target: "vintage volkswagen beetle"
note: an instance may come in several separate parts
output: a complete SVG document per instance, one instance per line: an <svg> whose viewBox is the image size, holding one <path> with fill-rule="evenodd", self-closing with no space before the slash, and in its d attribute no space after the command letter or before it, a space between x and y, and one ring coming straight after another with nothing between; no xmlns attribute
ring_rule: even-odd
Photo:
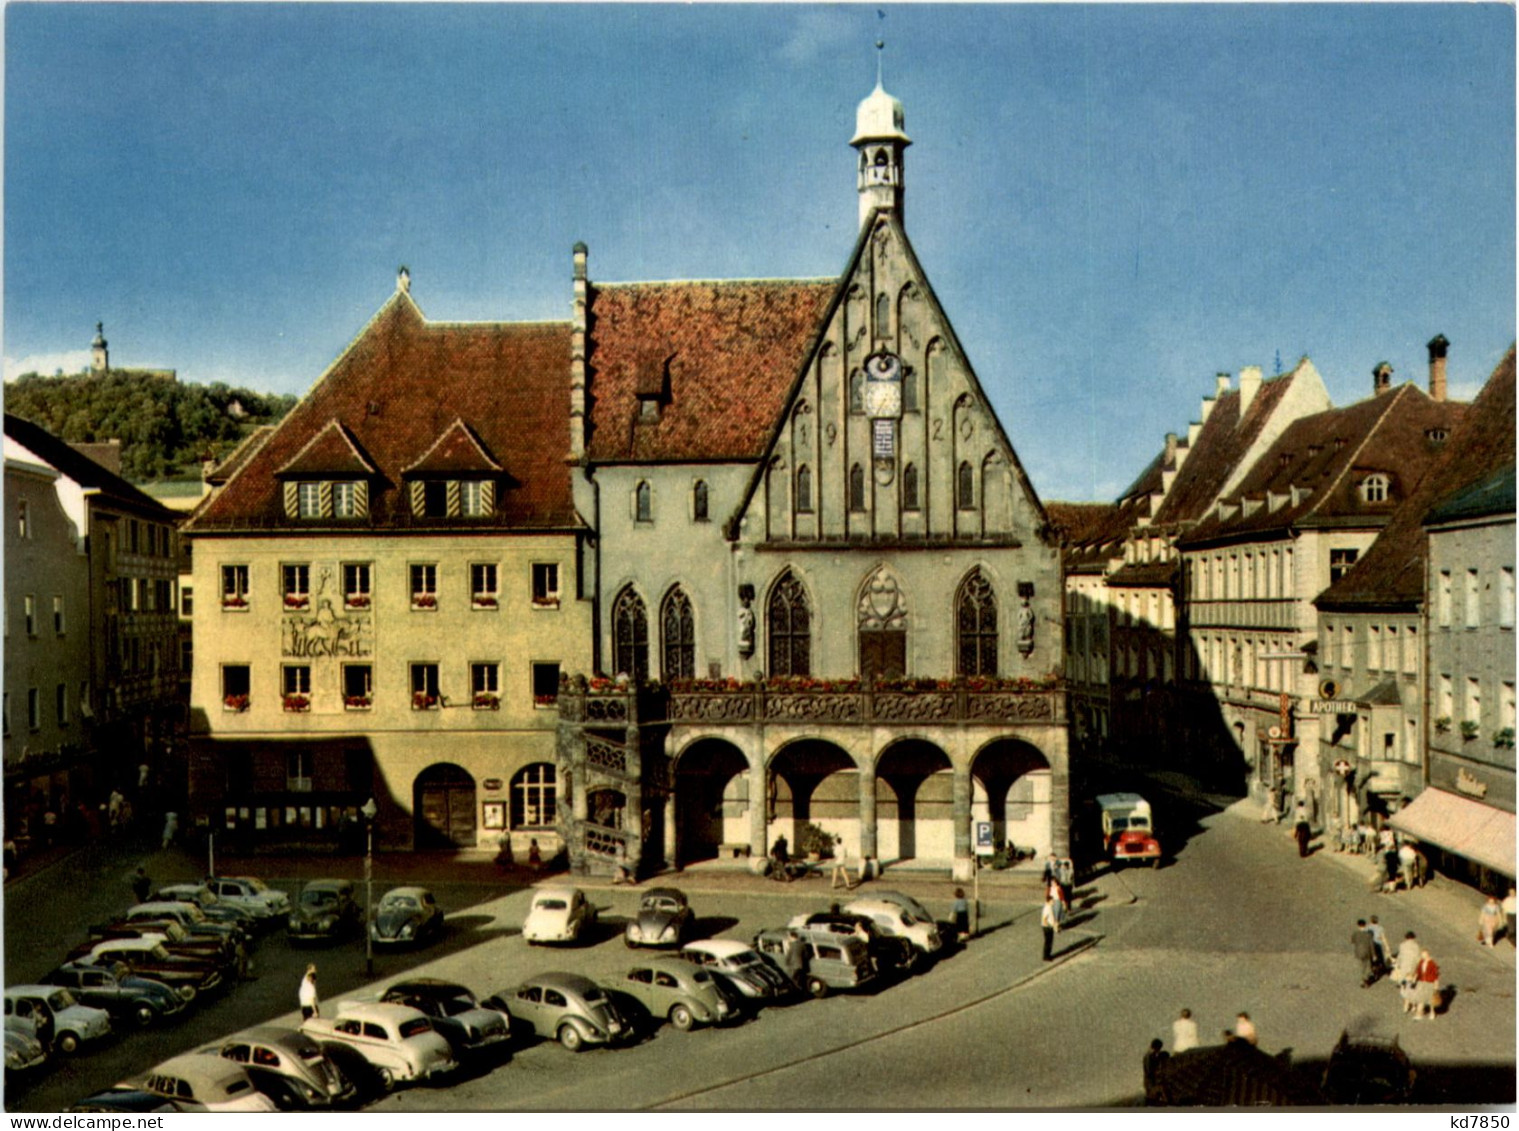
<svg viewBox="0 0 1519 1131"><path fill-rule="evenodd" d="M568 887L546 887L535 892L522 929L522 936L530 945L554 942L578 942L587 928L597 920L597 908L590 904L581 889Z"/></svg>
<svg viewBox="0 0 1519 1131"><path fill-rule="evenodd" d="M377 945L399 945L419 942L428 937L436 936L442 931L444 916L430 891L420 887L400 887L387 892L376 907L369 928L371 937Z"/></svg>
<svg viewBox="0 0 1519 1131"><path fill-rule="evenodd" d="M516 1027L546 1039L556 1039L567 1051L578 1052L590 1044L613 1044L629 1040L635 1035L632 1028L602 988L589 978L574 973L548 972L529 978L514 989L493 995L485 1004L509 1011Z"/></svg>
<svg viewBox="0 0 1519 1131"><path fill-rule="evenodd" d="M736 1012L709 972L678 957L660 955L632 967L617 987L619 991L636 1001L651 1018L665 1018L677 1030L686 1031L698 1024L718 1024L730 1018Z"/></svg>
<svg viewBox="0 0 1519 1131"><path fill-rule="evenodd" d="M273 1112L278 1110L269 1098L257 1090L247 1072L240 1066L217 1056L197 1053L175 1057L150 1070L142 1079L141 1089L172 1101L181 1111L202 1112Z"/></svg>
<svg viewBox="0 0 1519 1131"><path fill-rule="evenodd" d="M274 1026L259 1026L227 1038L213 1053L243 1067L259 1091L268 1096L280 1110L329 1110L352 1101L355 1094L354 1085L343 1076L314 1039L302 1031Z"/></svg>
<svg viewBox="0 0 1519 1131"><path fill-rule="evenodd" d="M5 1048L5 1068L7 1073L21 1073L44 1065L48 1058L48 1051L31 1026L17 1019L7 1018L4 1028Z"/></svg>
<svg viewBox="0 0 1519 1131"><path fill-rule="evenodd" d="M683 892L671 887L656 887L643 893L638 910L628 921L624 934L625 945L631 948L639 947L680 946L693 924L693 913Z"/></svg>
<svg viewBox="0 0 1519 1131"><path fill-rule="evenodd" d="M65 963L42 978L43 983L65 987L83 1004L108 1011L114 1021L130 1021L141 1027L147 1027L183 1011L186 1001L169 986L155 979L135 977L124 962L104 962L97 965L85 963Z"/></svg>

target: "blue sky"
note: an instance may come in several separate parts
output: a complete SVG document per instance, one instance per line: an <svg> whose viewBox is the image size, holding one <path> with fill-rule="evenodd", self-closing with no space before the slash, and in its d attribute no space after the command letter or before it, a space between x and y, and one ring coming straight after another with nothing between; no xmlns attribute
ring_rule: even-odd
<svg viewBox="0 0 1519 1131"><path fill-rule="evenodd" d="M886 36L885 84L907 111L907 232L1043 499L1112 498L1197 411L1217 372L1312 357L1338 404L1368 395L1376 361L1422 384L1430 336L1448 336L1453 392L1472 396L1515 337L1515 15L1500 4L914 6L10 4L5 9L4 357L7 373L81 366L96 320L104 320L115 364L177 367L182 380L304 392L392 292L397 265L411 267L414 298L433 319L566 319L572 243L589 244L593 280L831 276L843 269L858 222L850 138L855 107L875 83L875 37Z"/></svg>

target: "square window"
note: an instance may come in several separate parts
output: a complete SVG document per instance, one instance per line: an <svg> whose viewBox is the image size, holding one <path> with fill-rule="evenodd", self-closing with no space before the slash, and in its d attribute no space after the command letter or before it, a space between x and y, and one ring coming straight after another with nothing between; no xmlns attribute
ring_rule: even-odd
<svg viewBox="0 0 1519 1131"><path fill-rule="evenodd" d="M40 703L39 692L37 688L28 688L28 725L30 730L35 731L40 729Z"/></svg>
<svg viewBox="0 0 1519 1131"><path fill-rule="evenodd" d="M484 482L476 480L467 480L460 483L460 493L461 513L468 517L484 517L487 513Z"/></svg>
<svg viewBox="0 0 1519 1131"><path fill-rule="evenodd" d="M410 566L411 586L411 604L414 609L437 609L437 564L414 564Z"/></svg>
<svg viewBox="0 0 1519 1131"><path fill-rule="evenodd" d="M245 664L224 664L222 668L222 686L224 709L236 712L247 711L251 701L250 693L251 683L249 666Z"/></svg>
<svg viewBox="0 0 1519 1131"><path fill-rule="evenodd" d="M283 601L285 609L302 610L309 608L310 604L309 577L310 567L305 564L282 565L282 583Z"/></svg>
<svg viewBox="0 0 1519 1131"><path fill-rule="evenodd" d="M24 620L26 635L31 636L36 636L36 616L35 597L28 593L23 599Z"/></svg>
<svg viewBox="0 0 1519 1131"><path fill-rule="evenodd" d="M345 664L342 669L344 704L348 710L368 710L372 704L372 667L368 664Z"/></svg>
<svg viewBox="0 0 1519 1131"><path fill-rule="evenodd" d="M321 516L321 495L319 483L306 481L297 484L297 515L301 518L315 518Z"/></svg>
<svg viewBox="0 0 1519 1131"><path fill-rule="evenodd" d="M494 563L471 563L470 569L472 606L476 608L498 608L498 566Z"/></svg>
<svg viewBox="0 0 1519 1131"><path fill-rule="evenodd" d="M559 567L557 563L533 563L532 568L532 602L537 607L557 607L560 599L559 578Z"/></svg>
<svg viewBox="0 0 1519 1131"><path fill-rule="evenodd" d="M283 710L290 712L303 712L309 710L311 702L311 668L307 665L287 665L282 668L282 682Z"/></svg>
<svg viewBox="0 0 1519 1131"><path fill-rule="evenodd" d="M346 518L354 517L357 513L356 492L357 483L352 482L334 482L332 486L332 499L333 513L335 517Z"/></svg>
<svg viewBox="0 0 1519 1131"><path fill-rule="evenodd" d="M422 710L437 709L440 697L438 675L438 665L434 663L413 663L410 668L411 674L412 705L414 710Z"/></svg>
<svg viewBox="0 0 1519 1131"><path fill-rule="evenodd" d="M185 618L193 616L193 586L182 583L180 587L180 615Z"/></svg>
<svg viewBox="0 0 1519 1131"><path fill-rule="evenodd" d="M221 567L222 579L222 594L221 603L224 610L247 610L249 603L249 567L245 565L225 565Z"/></svg>
<svg viewBox="0 0 1519 1131"><path fill-rule="evenodd" d="M480 662L470 664L472 699L474 709L495 710L499 708L500 698L499 664L491 662Z"/></svg>
<svg viewBox="0 0 1519 1131"><path fill-rule="evenodd" d="M345 607L351 609L361 609L370 607L372 598L371 587L371 567L369 563L345 563L342 567L344 598Z"/></svg>
<svg viewBox="0 0 1519 1131"><path fill-rule="evenodd" d="M551 706L556 703L560 679L560 664L556 662L534 662L531 669L533 693L535 706Z"/></svg>

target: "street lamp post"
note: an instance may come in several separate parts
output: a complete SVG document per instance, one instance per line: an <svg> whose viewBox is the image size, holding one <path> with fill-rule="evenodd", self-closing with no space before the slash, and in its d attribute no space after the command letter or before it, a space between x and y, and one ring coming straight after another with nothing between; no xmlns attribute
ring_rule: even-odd
<svg viewBox="0 0 1519 1131"><path fill-rule="evenodd" d="M366 832L366 849L364 873L366 892L365 921L364 926L366 958L366 975L372 978L374 973L372 923L373 825L377 812L377 806L372 796L360 810L365 820Z"/></svg>

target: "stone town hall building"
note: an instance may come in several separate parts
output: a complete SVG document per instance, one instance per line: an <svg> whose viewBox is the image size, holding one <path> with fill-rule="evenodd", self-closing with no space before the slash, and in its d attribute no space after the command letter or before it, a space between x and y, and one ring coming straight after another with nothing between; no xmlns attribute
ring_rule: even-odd
<svg viewBox="0 0 1519 1131"><path fill-rule="evenodd" d="M991 820L997 839L1040 851L1067 846L1068 780L1059 555L1043 509L912 249L904 225L906 135L901 104L877 86L857 114L859 236L838 279L598 284L577 244L570 323L430 323L410 299L408 279L285 422L236 456L190 525L198 592L223 594L196 606L195 716L201 723L197 815L269 830L332 828L374 794L383 837L395 843L563 842L574 868L607 868L621 853L649 869L766 848L812 824L836 835L848 857L969 869L973 820Z"/></svg>

